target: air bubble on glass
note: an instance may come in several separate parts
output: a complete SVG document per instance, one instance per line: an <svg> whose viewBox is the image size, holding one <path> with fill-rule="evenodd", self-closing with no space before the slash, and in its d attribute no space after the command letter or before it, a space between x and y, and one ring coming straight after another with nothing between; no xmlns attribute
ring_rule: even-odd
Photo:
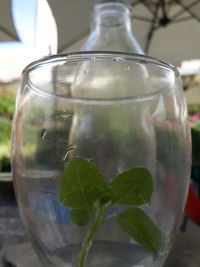
<svg viewBox="0 0 200 267"><path fill-rule="evenodd" d="M56 119L61 119L59 118L66 119L67 119L71 117L73 115L69 114L68 113L67 115L65 110L61 110L61 113L56 116Z"/></svg>
<svg viewBox="0 0 200 267"><path fill-rule="evenodd" d="M27 113L26 120L29 121L29 117L30 113L29 110Z"/></svg>
<svg viewBox="0 0 200 267"><path fill-rule="evenodd" d="M119 63L124 63L124 59L121 58L121 57L117 57L112 60Z"/></svg>
<svg viewBox="0 0 200 267"><path fill-rule="evenodd" d="M76 150L76 146L73 144L69 144L67 147L67 152L66 150L65 154L63 158L63 160L64 162L67 158L70 152L74 150L75 148Z"/></svg>
<svg viewBox="0 0 200 267"><path fill-rule="evenodd" d="M127 72L131 71L130 70L130 66L126 66L124 70Z"/></svg>
<svg viewBox="0 0 200 267"><path fill-rule="evenodd" d="M92 161L94 160L91 158L86 158L86 160L91 162Z"/></svg>
<svg viewBox="0 0 200 267"><path fill-rule="evenodd" d="M71 115L65 114L59 116L65 119L67 119L71 117Z"/></svg>
<svg viewBox="0 0 200 267"><path fill-rule="evenodd" d="M55 191L52 191L47 188L48 189L44 188L46 189L42 190L42 193L49 196L49 197L53 197L57 194L56 193Z"/></svg>
<svg viewBox="0 0 200 267"><path fill-rule="evenodd" d="M90 61L93 62L97 61L96 60L96 57L91 57Z"/></svg>
<svg viewBox="0 0 200 267"><path fill-rule="evenodd" d="M72 150L68 150L65 154L63 158L63 160L64 162L67 158L69 154L69 152Z"/></svg>
<svg viewBox="0 0 200 267"><path fill-rule="evenodd" d="M41 132L41 139L45 139L47 132L47 131L44 127Z"/></svg>
<svg viewBox="0 0 200 267"><path fill-rule="evenodd" d="M88 72L88 69L84 69L83 72L85 74L89 73Z"/></svg>

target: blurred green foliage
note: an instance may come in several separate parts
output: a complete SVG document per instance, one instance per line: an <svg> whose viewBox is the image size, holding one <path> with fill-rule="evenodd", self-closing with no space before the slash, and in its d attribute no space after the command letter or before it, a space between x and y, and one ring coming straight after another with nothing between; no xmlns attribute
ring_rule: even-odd
<svg viewBox="0 0 200 267"><path fill-rule="evenodd" d="M15 96L10 94L0 94L0 116L3 117L1 116L6 116L7 114L7 117L11 118L13 114L14 110L15 100Z"/></svg>
<svg viewBox="0 0 200 267"><path fill-rule="evenodd" d="M9 171L10 167L10 146L11 140L10 142L12 119L14 110L15 102L15 96L11 94L3 93L1 93L0 96L0 155L1 167L1 171Z"/></svg>
<svg viewBox="0 0 200 267"><path fill-rule="evenodd" d="M10 120L6 118L0 117L0 144L7 145L9 143L11 132L11 122L12 124L11 120Z"/></svg>
<svg viewBox="0 0 200 267"><path fill-rule="evenodd" d="M199 112L200 112L200 104L188 104L188 114L193 115Z"/></svg>

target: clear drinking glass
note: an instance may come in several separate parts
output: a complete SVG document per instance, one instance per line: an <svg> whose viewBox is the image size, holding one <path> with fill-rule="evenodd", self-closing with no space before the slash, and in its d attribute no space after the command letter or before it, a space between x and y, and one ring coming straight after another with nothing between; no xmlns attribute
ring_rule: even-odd
<svg viewBox="0 0 200 267"><path fill-rule="evenodd" d="M150 202L140 207L152 220L162 233L164 240L163 246L159 251L153 252L145 249L119 227L112 217L101 226L90 243L90 248L85 266L92 267L138 267L163 266L173 240L175 232L179 225L187 196L190 173L190 133L187 120L187 110L179 75L176 69L169 64L153 58L126 53L108 52L81 52L49 57L33 63L24 70L20 88L17 97L12 136L12 166L15 188L20 211L31 241L40 259L43 266L66 267L78 266L78 259L82 243L90 227L90 223L80 227L72 222L70 208L61 203L59 195L59 182L64 169L72 159L79 157L89 161L97 167L105 178L107 182L111 182L114 177L130 168L139 167L147 168L153 176L153 193ZM119 205L115 205L108 210L108 214L118 214L125 208Z"/></svg>

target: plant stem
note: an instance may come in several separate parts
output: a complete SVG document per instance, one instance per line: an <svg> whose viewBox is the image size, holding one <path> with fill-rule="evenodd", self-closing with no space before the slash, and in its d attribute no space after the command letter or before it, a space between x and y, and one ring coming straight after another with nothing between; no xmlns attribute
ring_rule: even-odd
<svg viewBox="0 0 200 267"><path fill-rule="evenodd" d="M110 206L110 204L106 204L103 206L99 206L96 210L96 215L94 220L89 230L82 243L80 254L79 258L78 267L86 267L86 262L89 251L91 247L93 238L99 228L102 224L102 218L106 211Z"/></svg>

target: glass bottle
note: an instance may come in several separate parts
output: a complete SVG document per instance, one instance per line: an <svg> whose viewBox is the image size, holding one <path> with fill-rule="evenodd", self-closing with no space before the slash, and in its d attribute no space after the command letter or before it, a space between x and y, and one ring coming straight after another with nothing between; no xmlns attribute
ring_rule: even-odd
<svg viewBox="0 0 200 267"><path fill-rule="evenodd" d="M122 2L117 2L109 1L107 2L102 2L95 5L94 4L91 21L91 30L89 35L82 47L80 51L105 51L128 52L139 54L144 54L141 47L132 33L131 28L131 8L129 5ZM71 88L71 94L76 97L110 98L117 94L118 97L128 97L133 95L133 89L135 95L139 94L143 94L143 89L146 85L141 86L141 82L138 81L138 77L144 77L144 81L146 80L147 72L146 68L142 66L135 68L134 89L132 85L127 85L128 77L131 73L129 64L124 63L124 73L122 76L121 73L122 69L116 64L115 68L118 75L114 77L112 72L106 68L107 62L104 62L100 64L92 64L92 62L87 62L80 65L79 69L77 72L76 77ZM109 90L103 90L101 85L102 79L104 84L106 83ZM88 83L88 76L94 76ZM125 84L126 86L120 86Z"/></svg>
<svg viewBox="0 0 200 267"><path fill-rule="evenodd" d="M116 159L119 154L124 153L123 150L126 150L126 154L130 154L129 162L131 166L132 158L132 151L134 146L136 152L139 143L141 149L141 144L140 140L142 135L143 148L146 152L146 164L153 173L152 161L149 163L149 153L153 159L155 154L154 147L154 131L151 125L149 113L152 107L150 106L141 107L137 106L133 107L132 122L121 121L120 108L93 110L87 106L83 108L76 108L71 130L69 137L70 143L76 144L78 154L83 154L88 153L87 137L89 137L94 146L103 143L108 156L113 158L112 165L107 168L106 176L112 176L112 170L116 164L119 170L124 170L124 165L123 158L119 163ZM71 93L72 97L100 99L127 98L144 94L147 87L147 69L142 64L134 67L130 65L128 61L121 62L121 59L116 57L117 63L113 64L105 59L102 61L95 57L88 61L81 63L77 69L76 76L71 87ZM128 52L139 54L143 52L131 31L131 17L129 5L118 2L105 2L94 5L92 17L91 30L88 38L82 48L82 51L105 51ZM141 133L132 142L132 146L124 148L123 146L116 150L116 134L122 141L124 129L129 128L129 126ZM93 160L100 162L102 166L106 166L107 158L103 157L103 145ZM105 125L108 121L112 132L110 139L105 139L104 129ZM91 126L93 122L97 120L102 130L101 134L94 132ZM145 159L138 156L134 158L134 165L141 165ZM68 157L73 157L73 151L71 151ZM117 132L114 136L113 132ZM148 143L151 139L151 144Z"/></svg>
<svg viewBox="0 0 200 267"><path fill-rule="evenodd" d="M133 35L131 29L131 10L129 5L124 3L118 2L105 2L94 5L92 15L91 30L89 35L86 41L81 49L82 51L97 50L102 50L119 51L136 53L141 54L145 54L142 50L136 39Z"/></svg>

